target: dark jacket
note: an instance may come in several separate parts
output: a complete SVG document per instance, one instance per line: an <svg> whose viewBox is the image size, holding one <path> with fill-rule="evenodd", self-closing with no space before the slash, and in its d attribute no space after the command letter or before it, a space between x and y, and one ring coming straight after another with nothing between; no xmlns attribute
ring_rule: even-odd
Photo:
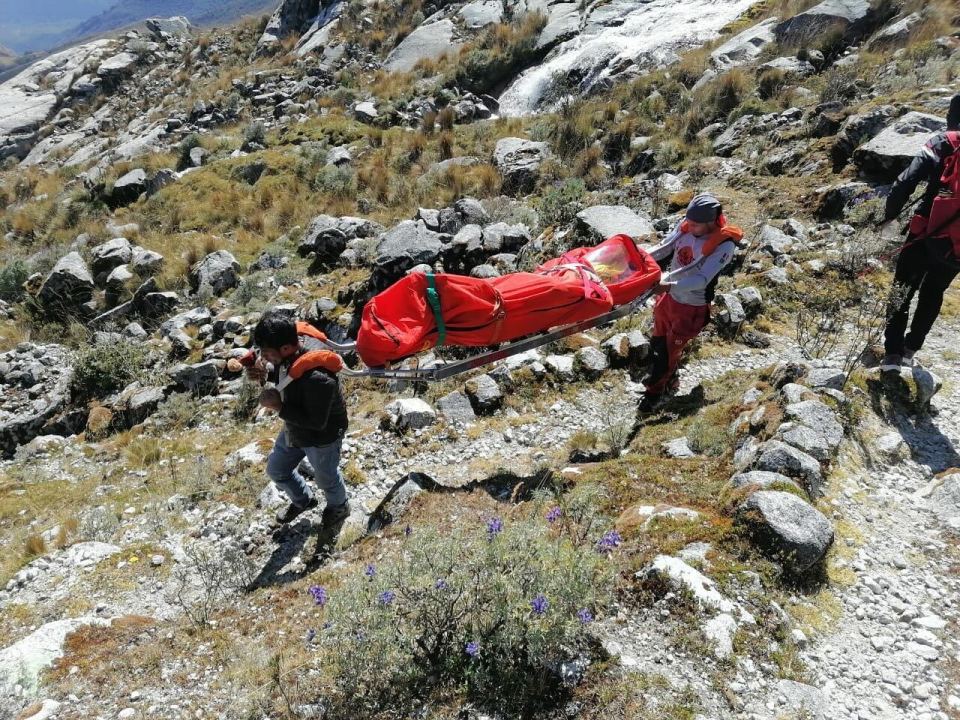
<svg viewBox="0 0 960 720"><path fill-rule="evenodd" d="M348 418L345 401L336 374L320 369L309 370L298 379L292 381L281 391L283 402L279 415L285 422L288 443L295 447L316 447L330 444L343 437L348 427Z"/></svg>
<svg viewBox="0 0 960 720"><path fill-rule="evenodd" d="M943 173L945 160L953 153L953 148L945 131L932 137L914 158L911 163L898 177L894 183L886 200L885 221L892 220L899 216L914 191L920 182L926 180L927 185L924 195L915 212L924 217L929 217L934 200L941 189L940 177Z"/></svg>

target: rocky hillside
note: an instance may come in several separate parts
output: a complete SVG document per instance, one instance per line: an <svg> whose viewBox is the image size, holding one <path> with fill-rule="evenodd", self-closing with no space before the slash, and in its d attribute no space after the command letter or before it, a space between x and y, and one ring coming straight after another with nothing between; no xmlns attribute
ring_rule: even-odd
<svg viewBox="0 0 960 720"><path fill-rule="evenodd" d="M0 84L0 534L0 718L541 718L946 719L960 717L960 457L960 401L953 334L960 328L960 297L951 290L917 368L882 376L876 368L894 239L876 232L889 184L943 120L960 72L960 16L952 0L804 1L392 2L284 0L270 17L203 31L182 17L150 20L141 28L57 52ZM712 323L687 354L678 395L651 418L636 415L651 323L645 312L454 379L416 385L344 378L352 423L342 455L353 508L333 546L319 542L319 511L280 529L273 516L284 500L263 473L280 422L256 406L257 389L234 370L264 309L280 306L340 339L354 336L365 301L415 267L495 278L620 231L650 244L669 231L694 192L715 192L749 239L718 288ZM453 347L418 357L420 365L464 357Z"/></svg>

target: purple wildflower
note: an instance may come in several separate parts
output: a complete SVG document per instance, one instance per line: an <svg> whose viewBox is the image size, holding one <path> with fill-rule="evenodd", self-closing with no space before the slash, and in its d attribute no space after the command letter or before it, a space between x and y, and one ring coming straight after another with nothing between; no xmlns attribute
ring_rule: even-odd
<svg viewBox="0 0 960 720"><path fill-rule="evenodd" d="M476 657L479 655L480 649L479 643L475 641L472 641L466 644L465 652L471 657Z"/></svg>
<svg viewBox="0 0 960 720"><path fill-rule="evenodd" d="M327 630L331 629L333 627L333 623L332 621L328 621L323 624L322 629Z"/></svg>
<svg viewBox="0 0 960 720"><path fill-rule="evenodd" d="M309 588L309 592L318 606L323 607L327 604L328 598L326 590L323 587L314 585Z"/></svg>
<svg viewBox="0 0 960 720"><path fill-rule="evenodd" d="M449 586L445 579L441 578L436 581L435 585L435 589L443 591L449 589Z"/></svg>
<svg viewBox="0 0 960 720"><path fill-rule="evenodd" d="M593 621L593 617L589 610L584 608L577 611L577 617L582 624L587 624Z"/></svg>
<svg viewBox="0 0 960 720"><path fill-rule="evenodd" d="M503 521L498 517L491 517L487 523L487 528L488 540L492 541L497 535L503 531Z"/></svg>
<svg viewBox="0 0 960 720"><path fill-rule="evenodd" d="M391 605L395 598L395 593L391 590L387 590L378 594L378 601L382 604L386 606Z"/></svg>
<svg viewBox="0 0 960 720"><path fill-rule="evenodd" d="M615 530L611 530L604 534L598 543L598 550L602 553L609 553L621 544L622 538L620 534Z"/></svg>
<svg viewBox="0 0 960 720"><path fill-rule="evenodd" d="M372 564L368 564L365 569L364 573L368 578L372 579L376 574L376 567Z"/></svg>
<svg viewBox="0 0 960 720"><path fill-rule="evenodd" d="M545 614L549 607L549 600L542 594L538 594L530 603L533 611L536 615L541 616Z"/></svg>
<svg viewBox="0 0 960 720"><path fill-rule="evenodd" d="M409 538L412 534L412 528L408 525L407 525L404 531L404 535Z"/></svg>
<svg viewBox="0 0 960 720"><path fill-rule="evenodd" d="M546 517L547 522L551 524L559 520L562 515L562 509L558 506L556 506L547 512Z"/></svg>
<svg viewBox="0 0 960 720"><path fill-rule="evenodd" d="M309 644L314 641L317 632L313 629L309 629L306 635L306 642Z"/></svg>

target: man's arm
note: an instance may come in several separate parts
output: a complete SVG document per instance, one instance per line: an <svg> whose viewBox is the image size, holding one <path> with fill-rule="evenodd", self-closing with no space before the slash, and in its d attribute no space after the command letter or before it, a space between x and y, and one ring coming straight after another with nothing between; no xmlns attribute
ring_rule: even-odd
<svg viewBox="0 0 960 720"><path fill-rule="evenodd" d="M658 244L647 248L647 252L658 262L663 260L670 256L674 250L674 245L680 234L680 229L681 223L678 223L672 232Z"/></svg>
<svg viewBox="0 0 960 720"><path fill-rule="evenodd" d="M736 246L733 241L727 241L720 244L715 251L699 262L668 274L663 278L664 282L675 282L677 290L686 291L695 291L704 289L732 260L735 254Z"/></svg>
<svg viewBox="0 0 960 720"><path fill-rule="evenodd" d="M952 148L945 134L941 133L928 141L906 169L898 176L891 189L886 201L884 222L888 222L898 217L903 210L913 192L921 181L929 180L936 171L944 158L952 152Z"/></svg>
<svg viewBox="0 0 960 720"><path fill-rule="evenodd" d="M287 388L286 393L296 392L302 396L304 400L302 404L294 405L284 402L279 412L279 417L294 425L315 430L322 430L326 428L337 391L336 380L318 372L314 372L303 377Z"/></svg>

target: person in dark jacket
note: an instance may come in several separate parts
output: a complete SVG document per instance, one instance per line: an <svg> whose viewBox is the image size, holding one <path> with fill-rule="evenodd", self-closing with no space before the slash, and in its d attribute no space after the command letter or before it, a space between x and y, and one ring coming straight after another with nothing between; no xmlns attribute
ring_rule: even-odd
<svg viewBox="0 0 960 720"><path fill-rule="evenodd" d="M952 98L947 117L947 132L938 133L928 141L903 173L896 179L887 198L881 236L886 235L906 205L910 197L920 182L927 181L926 189L910 225L910 229L904 248L898 258L890 302L888 306L885 333L885 354L880 369L891 370L913 364L915 354L922 346L927 335L940 312L944 293L957 274L957 270L933 257L929 250L925 234L937 230L926 227L933 203L941 189L940 179L944 169L944 161L955 152L947 133L960 130L960 93ZM908 334L906 333L910 306L915 293L918 298Z"/></svg>
<svg viewBox="0 0 960 720"><path fill-rule="evenodd" d="M253 336L254 343L259 349L260 361L248 371L248 376L261 382L270 377L277 382L277 387L265 389L260 396L260 405L277 412L284 423L267 461L266 471L271 480L290 498L291 504L277 515L279 523L288 523L306 511L318 506L318 500L297 468L305 456L314 470L314 478L325 497L326 505L322 515L322 525L330 527L350 515L346 487L339 466L342 441L348 426L346 405L335 373L321 366L312 367L294 378L289 374L293 363L309 352L311 338L298 335L295 321L288 316L274 311L266 313L256 325Z"/></svg>

